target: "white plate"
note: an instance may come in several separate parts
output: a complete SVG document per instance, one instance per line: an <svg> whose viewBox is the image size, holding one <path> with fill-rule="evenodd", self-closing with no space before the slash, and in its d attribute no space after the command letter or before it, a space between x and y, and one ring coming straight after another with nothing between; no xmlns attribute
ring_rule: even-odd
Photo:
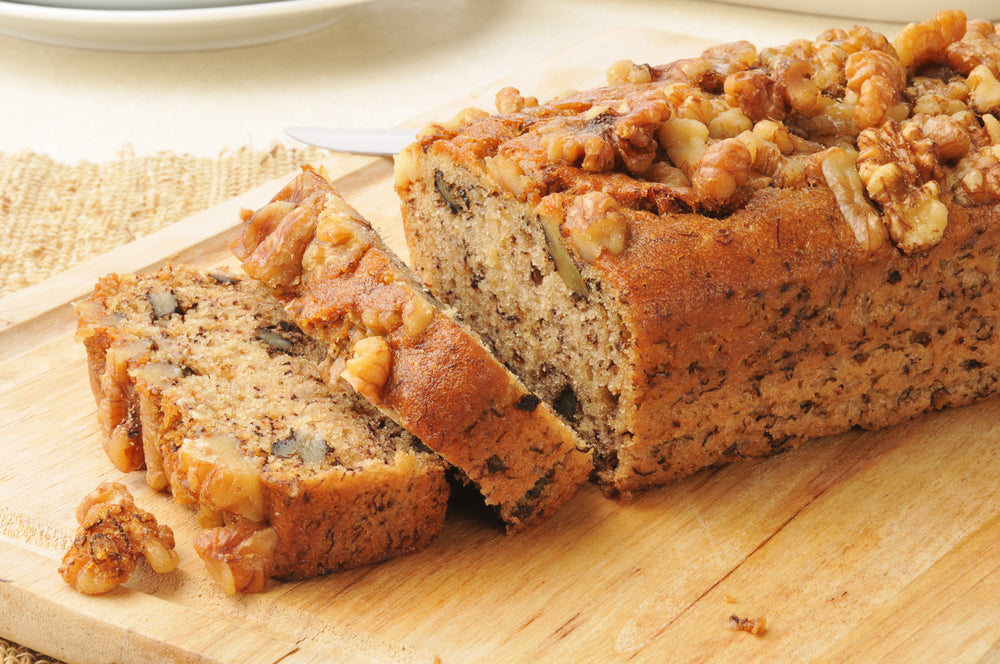
<svg viewBox="0 0 1000 664"><path fill-rule="evenodd" d="M57 7L18 3L0 0L0 34L63 46L122 51L173 51L230 48L263 43L298 36L328 26L343 16L345 8L369 0L276 0L251 4L185 9L152 9L112 10ZM137 4L145 0L133 0Z"/></svg>

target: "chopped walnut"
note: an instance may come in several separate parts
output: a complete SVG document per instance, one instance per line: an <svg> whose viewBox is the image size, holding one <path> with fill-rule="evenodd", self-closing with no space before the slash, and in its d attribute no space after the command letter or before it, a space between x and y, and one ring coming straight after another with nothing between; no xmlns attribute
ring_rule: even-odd
<svg viewBox="0 0 1000 664"><path fill-rule="evenodd" d="M616 151L629 171L633 173L641 173L650 167L654 160L659 146L656 139L656 133L671 113L669 108L664 100L644 100L630 106L629 112L616 120L613 127L613 143Z"/></svg>
<svg viewBox="0 0 1000 664"><path fill-rule="evenodd" d="M627 220L612 197L606 193L598 191L588 193L575 199L566 212L565 225L581 256L586 262L592 262L605 250L619 255L626 247L628 229Z"/></svg>
<svg viewBox="0 0 1000 664"><path fill-rule="evenodd" d="M945 59L948 47L962 38L966 31L966 15L960 10L938 11L933 18L919 23L912 23L904 27L897 35L893 42L900 64L907 68L915 68L930 62L938 62Z"/></svg>
<svg viewBox="0 0 1000 664"><path fill-rule="evenodd" d="M142 428L139 399L129 372L129 360L149 350L150 340L138 340L123 346L113 345L108 349L105 359L105 369L100 378L97 408L98 420L103 433L102 444L108 457L118 470L126 473L143 468L144 458L141 438Z"/></svg>
<svg viewBox="0 0 1000 664"><path fill-rule="evenodd" d="M825 180L836 198L839 208L851 227L859 246L866 251L876 251L887 238L886 229L878 213L867 200L863 183L855 168L857 154L853 155L840 148L832 148L822 162L822 169Z"/></svg>
<svg viewBox="0 0 1000 664"><path fill-rule="evenodd" d="M947 82L940 79L924 77L915 77L905 92L913 100L911 111L914 116L919 115L937 116L942 115L953 115L968 110L967 102L970 91L967 81L962 78L955 78Z"/></svg>
<svg viewBox="0 0 1000 664"><path fill-rule="evenodd" d="M925 136L937 146L939 158L943 161L950 161L959 159L968 153L972 144L969 133L964 125L949 115L938 115L934 116L914 117L915 121L922 122L922 129Z"/></svg>
<svg viewBox="0 0 1000 664"><path fill-rule="evenodd" d="M538 100L534 97L526 97L522 96L519 90L513 87L505 87L498 92L495 98L495 102L498 112L503 113L515 113L538 105Z"/></svg>
<svg viewBox="0 0 1000 664"><path fill-rule="evenodd" d="M993 114L986 114L982 116L984 128L991 144L995 146L1000 144L1000 121Z"/></svg>
<svg viewBox="0 0 1000 664"><path fill-rule="evenodd" d="M652 70L649 64L637 64L629 60L622 60L613 64L607 71L606 78L609 85L624 84L639 84L650 83L653 79L653 75Z"/></svg>
<svg viewBox="0 0 1000 664"><path fill-rule="evenodd" d="M947 209L939 199L939 185L933 180L940 172L933 143L924 135L917 122L909 121L899 126L890 122L877 129L867 129L858 136L858 171L870 197L881 205L893 240L900 249L908 253L928 248L939 240L947 223Z"/></svg>
<svg viewBox="0 0 1000 664"><path fill-rule="evenodd" d="M376 403L380 401L380 393L390 374L392 351L387 342L379 336L371 336L362 338L355 342L351 350L352 355L346 362L341 375L349 384L365 397Z"/></svg>
<svg viewBox="0 0 1000 664"><path fill-rule="evenodd" d="M845 65L846 85L848 89L858 93L858 98L853 114L855 122L860 129L870 128L882 123L893 106L897 103L906 84L906 71L892 55L879 50L863 50L851 54L847 59Z"/></svg>
<svg viewBox="0 0 1000 664"><path fill-rule="evenodd" d="M1000 35L993 24L986 20L978 19L967 22L965 35L961 39L950 44L947 49L947 58L952 67L961 74L967 75L978 66L983 65L989 66L994 74L1000 76Z"/></svg>
<svg viewBox="0 0 1000 664"><path fill-rule="evenodd" d="M702 58L712 63L718 72L728 75L734 72L748 69L756 65L758 57L756 45L744 40L740 40L707 48L702 54Z"/></svg>
<svg viewBox="0 0 1000 664"><path fill-rule="evenodd" d="M664 123L658 132L658 140L665 150L672 163L689 175L693 173L707 148L707 141L709 137L709 131L706 125L696 120L680 118L671 118Z"/></svg>
<svg viewBox="0 0 1000 664"><path fill-rule="evenodd" d="M970 90L970 97L975 109L981 113L989 113L1000 107L1000 82L987 65L978 65L968 75L968 83Z"/></svg>
<svg viewBox="0 0 1000 664"><path fill-rule="evenodd" d="M218 586L227 594L260 592L265 589L268 579L273 572L273 560L278 538L274 528L241 519L230 524L205 530L194 538L194 549L203 560L210 575Z"/></svg>
<svg viewBox="0 0 1000 664"><path fill-rule="evenodd" d="M738 108L730 108L720 113L711 119L708 125L710 138L714 139L733 138L740 134L753 128L753 122Z"/></svg>
<svg viewBox="0 0 1000 664"><path fill-rule="evenodd" d="M820 104L821 90L812 79L813 71L812 65L807 60L789 60L781 63L775 70L774 75L776 89L785 101L787 106L799 112L808 114Z"/></svg>
<svg viewBox="0 0 1000 664"><path fill-rule="evenodd" d="M1000 147L992 146L981 149L961 160L956 168L955 177L958 182L956 197L960 203L967 206L991 204L1000 201Z"/></svg>
<svg viewBox="0 0 1000 664"><path fill-rule="evenodd" d="M436 308L423 297L415 292L403 307L402 314L402 322L405 332L412 338L418 338L430 325L433 320Z"/></svg>
<svg viewBox="0 0 1000 664"><path fill-rule="evenodd" d="M361 314L361 320L368 333L376 335L384 335L392 331L402 323L402 319L401 312L394 310L388 310L366 309Z"/></svg>
<svg viewBox="0 0 1000 664"><path fill-rule="evenodd" d="M614 147L607 135L608 129L589 122L582 126L568 119L558 118L539 128L548 163L564 163L570 165L578 165L584 170L591 172L604 172L614 168L615 159Z"/></svg>
<svg viewBox="0 0 1000 664"><path fill-rule="evenodd" d="M735 139L726 139L711 145L705 150L691 178L692 184L697 195L710 209L722 209L729 205L747 182L753 160L750 152L743 143Z"/></svg>
<svg viewBox="0 0 1000 664"><path fill-rule="evenodd" d="M245 256L239 256L243 262L243 267L250 276L273 288L282 289L292 285L300 279L302 271L302 258L310 241L313 236L317 220L314 201L309 201L294 208L279 221L268 234L264 228L257 228L258 224L268 225L273 222L269 215L261 218L256 215L248 221L244 235L264 238Z"/></svg>
<svg viewBox="0 0 1000 664"><path fill-rule="evenodd" d="M178 557L174 549L173 531L167 526L158 524L154 516L136 506L133 498L124 485L116 482L105 482L87 495L78 507L76 513L79 528L72 546L64 556L59 572L65 581L84 594L102 594L127 581L136 568L140 558L144 558L156 573L168 573L177 567Z"/></svg>
<svg viewBox="0 0 1000 664"><path fill-rule="evenodd" d="M785 115L784 104L781 96L776 94L774 90L774 81L764 72L760 70L736 71L727 77L724 83L724 90L727 101L732 105L739 108L753 123L765 119L782 120Z"/></svg>

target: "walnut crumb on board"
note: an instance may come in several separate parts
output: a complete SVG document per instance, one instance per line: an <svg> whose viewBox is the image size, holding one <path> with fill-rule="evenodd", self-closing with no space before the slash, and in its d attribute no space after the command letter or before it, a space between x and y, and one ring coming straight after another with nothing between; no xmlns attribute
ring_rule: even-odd
<svg viewBox="0 0 1000 664"><path fill-rule="evenodd" d="M141 558L145 558L153 570L159 573L167 573L176 568L178 561L172 530L167 526L158 524L154 516L138 508L126 487L118 482L104 482L85 497L77 509L76 516L80 525L73 543L65 555L58 572L68 584L85 594L101 594L128 580Z"/></svg>
<svg viewBox="0 0 1000 664"><path fill-rule="evenodd" d="M747 632L755 636L762 636L766 631L766 620L762 617L748 618L741 618L735 614L729 616L728 624L731 629Z"/></svg>

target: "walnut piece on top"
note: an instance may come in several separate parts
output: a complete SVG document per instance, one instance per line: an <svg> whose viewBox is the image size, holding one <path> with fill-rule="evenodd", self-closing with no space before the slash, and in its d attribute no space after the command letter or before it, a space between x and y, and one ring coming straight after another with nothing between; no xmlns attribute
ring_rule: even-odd
<svg viewBox="0 0 1000 664"><path fill-rule="evenodd" d="M77 509L76 517L80 526L72 546L65 555L58 572L68 584L85 594L102 594L127 581L136 568L140 559L144 557L155 572L167 573L176 568L178 561L172 529L165 525L159 525L154 516L136 506L132 496L124 485L116 482L104 482L85 497Z"/></svg>

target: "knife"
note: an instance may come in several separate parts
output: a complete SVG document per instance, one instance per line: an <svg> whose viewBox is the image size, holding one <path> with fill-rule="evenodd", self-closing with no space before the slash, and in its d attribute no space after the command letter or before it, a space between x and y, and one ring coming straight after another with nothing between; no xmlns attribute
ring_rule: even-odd
<svg viewBox="0 0 1000 664"><path fill-rule="evenodd" d="M340 152L379 156L391 156L397 154L407 145L415 141L417 133L417 129L343 129L312 127L291 127L285 129L286 134L295 139L307 144Z"/></svg>

